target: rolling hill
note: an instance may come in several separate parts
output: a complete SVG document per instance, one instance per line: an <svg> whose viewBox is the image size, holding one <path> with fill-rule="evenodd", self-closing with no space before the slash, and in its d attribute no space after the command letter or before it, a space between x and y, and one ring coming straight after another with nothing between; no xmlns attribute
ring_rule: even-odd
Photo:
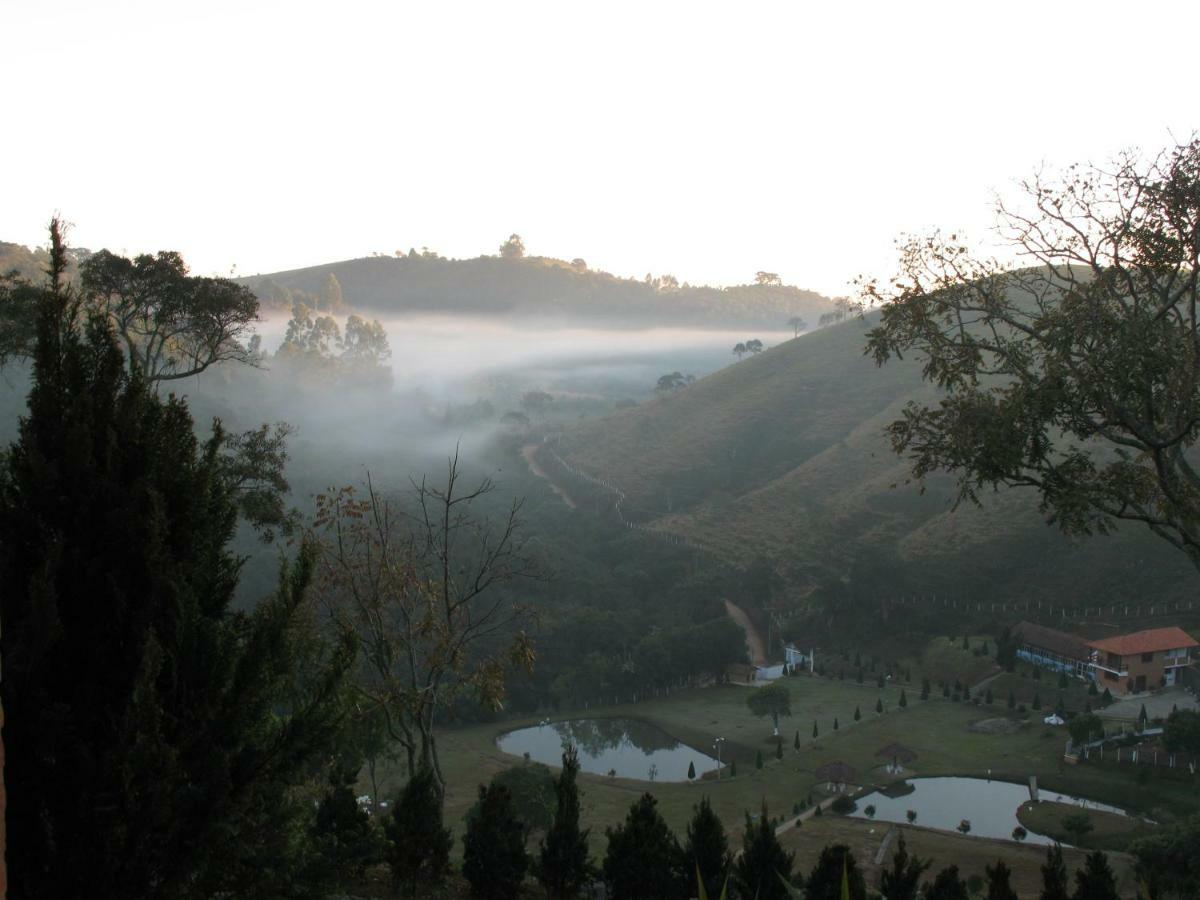
<svg viewBox="0 0 1200 900"><path fill-rule="evenodd" d="M924 492L908 482L907 464L893 454L883 431L909 400L933 397L914 361L895 362L880 370L861 353L872 316L808 333L718 372L668 396L568 429L556 448L567 462L617 486L627 495L622 507L626 517L688 537L730 562L747 567L760 558L771 562L791 594L804 595L816 590L884 596L934 593L982 602L1047 601L1074 604L1193 599L1200 579L1182 555L1131 522L1109 538L1069 539L1045 523L1032 493L1010 489L985 498L984 505L953 508L952 482L946 477L930 479Z"/></svg>
<svg viewBox="0 0 1200 900"><path fill-rule="evenodd" d="M265 306L289 307L294 295L319 301L325 298L333 275L346 303L356 308L384 315L427 313L533 317L555 321L621 327L670 326L787 328L790 317L799 316L814 326L821 315L835 309L832 300L817 293L785 285L746 285L724 288L675 284L673 279L635 280L589 269L581 259L572 263L540 256L512 259L488 256L462 260L446 259L435 255L412 253L395 257L377 256L246 278Z"/></svg>

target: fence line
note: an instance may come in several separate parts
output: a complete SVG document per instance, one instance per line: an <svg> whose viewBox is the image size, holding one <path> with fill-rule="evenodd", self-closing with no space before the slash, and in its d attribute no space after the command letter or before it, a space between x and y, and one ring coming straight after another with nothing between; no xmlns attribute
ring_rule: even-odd
<svg viewBox="0 0 1200 900"><path fill-rule="evenodd" d="M581 468L568 463L554 448L549 445L550 437L543 438L543 448L558 467L567 474L601 489L614 499L612 507L622 527L642 532L677 546L683 546L712 553L711 548L688 536L657 526L630 520L622 508L626 498L625 492L609 480L592 475Z"/></svg>

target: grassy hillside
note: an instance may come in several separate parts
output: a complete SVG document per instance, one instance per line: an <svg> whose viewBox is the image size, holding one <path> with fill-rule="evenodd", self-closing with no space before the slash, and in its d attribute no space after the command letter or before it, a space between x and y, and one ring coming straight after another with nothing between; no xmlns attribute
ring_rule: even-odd
<svg viewBox="0 0 1200 900"><path fill-rule="evenodd" d="M834 309L831 300L817 293L785 285L742 285L723 289L620 278L585 266L539 256L515 259L486 256L463 260L445 259L432 254L412 254L405 256L364 258L244 279L256 290L264 304L283 305L292 291L322 298L332 275L336 278L347 303L354 307L387 314L422 312L485 315L521 315L611 326L677 325L712 326L740 325L775 329L789 328L788 319L798 315L815 327L820 315Z"/></svg>
<svg viewBox="0 0 1200 900"><path fill-rule="evenodd" d="M1181 555L1148 533L1128 524L1113 537L1071 541L1046 524L1031 493L1011 490L985 498L984 507L953 507L950 479L931 479L924 494L907 481L907 463L893 454L883 431L909 400L933 397L915 361L896 362L881 370L861 354L869 321L849 321L784 343L665 397L574 428L562 438L559 451L569 462L620 487L626 494L625 515L686 535L741 566L765 556L787 577L780 590L798 596L817 590L853 598L939 593L980 601L1047 600L1070 603L1125 602L1133 598L1160 599L1194 598L1198 575Z"/></svg>

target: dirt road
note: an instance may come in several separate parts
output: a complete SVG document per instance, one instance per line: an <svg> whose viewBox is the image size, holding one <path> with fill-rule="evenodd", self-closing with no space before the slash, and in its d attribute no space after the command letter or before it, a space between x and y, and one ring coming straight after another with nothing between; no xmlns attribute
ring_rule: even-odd
<svg viewBox="0 0 1200 900"><path fill-rule="evenodd" d="M761 665L766 664L765 643L757 628L745 612L737 605L726 599L724 603L729 615L745 632L747 648L752 665Z"/></svg>
<svg viewBox="0 0 1200 900"><path fill-rule="evenodd" d="M536 457L537 443L523 446L520 453L527 463L530 470L534 475L547 481L554 492L559 495L565 504L572 509L576 508L576 504L564 490L559 487L541 467L538 463Z"/></svg>

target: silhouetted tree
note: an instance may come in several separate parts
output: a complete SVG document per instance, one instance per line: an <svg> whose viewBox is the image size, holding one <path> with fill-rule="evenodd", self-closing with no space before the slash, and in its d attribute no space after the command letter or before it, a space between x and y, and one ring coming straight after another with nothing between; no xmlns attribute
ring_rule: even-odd
<svg viewBox="0 0 1200 900"><path fill-rule="evenodd" d="M81 268L82 291L88 309L106 318L123 343L129 372L137 371L150 383L188 378L219 362L230 360L254 365L255 361L248 351L247 339L258 314L258 300L249 288L228 279L191 276L179 253L163 251L154 255L142 254L131 260L102 250L90 257Z"/></svg>
<svg viewBox="0 0 1200 900"><path fill-rule="evenodd" d="M802 317L794 316L788 320L788 324L794 329L794 336L798 336L801 331L807 328L807 323Z"/></svg>
<svg viewBox="0 0 1200 900"><path fill-rule="evenodd" d="M1040 900L1069 900L1069 877L1063 857L1061 846L1056 843L1047 848L1046 862L1041 867L1043 886Z"/></svg>
<svg viewBox="0 0 1200 900"><path fill-rule="evenodd" d="M913 238L900 247L900 271L891 290L864 284L864 297L883 304L881 325L869 333L868 350L880 364L899 354L923 357L925 378L937 383L943 397L935 407L912 405L889 428L894 449L911 460L916 477L942 470L957 475L960 500L973 500L985 489L1002 485L1033 487L1050 519L1068 534L1107 533L1118 519L1141 522L1200 566L1200 478L1188 458L1199 432L1190 425L1200 413L1200 351L1196 272L1200 270L1200 219L1196 214L1200 180L1200 138L1193 138L1147 162L1140 152L1125 152L1107 169L1071 167L1060 180L1036 175L1025 181L1021 209L998 203L999 228L1023 262L1020 269L977 258L955 235ZM966 320L973 326L945 328L945 322Z"/></svg>
<svg viewBox="0 0 1200 900"><path fill-rule="evenodd" d="M1106 854L1101 851L1096 851L1088 854L1084 869L1076 871L1076 888L1070 900L1120 900L1114 874L1110 868Z"/></svg>
<svg viewBox="0 0 1200 900"><path fill-rule="evenodd" d="M1011 870L1002 860L998 860L994 866L985 866L985 871L987 882L987 891L986 896L987 900L1020 900L1010 884Z"/></svg>
<svg viewBox="0 0 1200 900"><path fill-rule="evenodd" d="M407 885L410 895L414 896L421 885L441 882L449 866L449 855L453 841L450 831L443 826L442 800L435 777L429 766L425 765L419 767L407 783L400 796L393 806L392 817L385 827L390 843L387 856L396 888Z"/></svg>
<svg viewBox="0 0 1200 900"><path fill-rule="evenodd" d="M514 900L520 893L525 874L529 866L529 858L525 848L525 827L515 816L510 794L505 787L497 785L479 786L479 801L473 816L469 817L464 839L463 875L471 885L472 893L487 900Z"/></svg>
<svg viewBox="0 0 1200 900"><path fill-rule="evenodd" d="M758 271L755 275L755 284L762 286L782 286L782 280L780 276L776 273L764 271Z"/></svg>
<svg viewBox="0 0 1200 900"><path fill-rule="evenodd" d="M291 790L329 753L341 714L342 678L353 650L343 643L332 653L305 639L302 612L315 558L307 543L281 575L278 591L248 614L231 610L241 562L227 549L237 524L236 486L222 458L228 439L218 421L209 440L198 441L186 403L156 396L141 364L127 365L106 316L91 313L63 280L68 258L57 221L52 226L48 282L33 296L37 317L32 386L16 443L0 459L0 582L8 871L13 897L236 895L283 892L304 841L288 841L304 829Z"/></svg>
<svg viewBox="0 0 1200 900"><path fill-rule="evenodd" d="M548 833L553 823L557 802L554 778L549 768L542 764L526 764L506 768L493 776L490 782L491 787L503 787L508 790L512 803L513 815L524 825L526 842L533 831Z"/></svg>
<svg viewBox="0 0 1200 900"><path fill-rule="evenodd" d="M653 796L647 793L632 805L623 824L606 830L608 844L603 866L603 875L614 900L683 900L691 895L691 882L681 848L657 809L657 804Z"/></svg>
<svg viewBox="0 0 1200 900"><path fill-rule="evenodd" d="M1200 755L1200 712L1193 710L1180 710L1176 709L1171 712L1166 721L1163 738L1166 748L1173 752L1183 751L1195 755Z"/></svg>
<svg viewBox="0 0 1200 900"><path fill-rule="evenodd" d="M903 834L900 834L895 852L892 857L891 868L884 870L881 874L880 891L889 900L916 900L919 892L921 875L931 866L931 860L923 860L916 856L908 854Z"/></svg>
<svg viewBox="0 0 1200 900"><path fill-rule="evenodd" d="M525 253L525 246L522 239L518 234L514 233L500 246L500 257L507 259L520 259L524 257Z"/></svg>
<svg viewBox="0 0 1200 900"><path fill-rule="evenodd" d="M561 772L555 782L556 808L552 825L542 843L534 871L539 882L554 900L563 900L575 896L593 872L588 857L588 830L579 829L580 806L577 779L579 768L577 749L571 744L563 754Z"/></svg>
<svg viewBox="0 0 1200 900"><path fill-rule="evenodd" d="M680 372L676 371L662 376L658 379L656 386L656 390L660 392L668 392L680 389L688 383L687 378Z"/></svg>
<svg viewBox="0 0 1200 900"><path fill-rule="evenodd" d="M328 787L319 804L310 832L318 864L309 868L310 886L324 885L331 889L362 878L366 867L382 860L384 846L382 836L372 824L369 814L358 805L353 787L357 774L357 767L343 768L335 765L330 769Z"/></svg>
<svg viewBox="0 0 1200 900"><path fill-rule="evenodd" d="M866 889L863 875L849 847L842 844L833 844L823 848L817 862L805 883L805 900L843 900L842 887L844 872L849 888L849 900L866 900Z"/></svg>
<svg viewBox="0 0 1200 900"><path fill-rule="evenodd" d="M923 900L971 900L966 886L961 879L956 865L952 865L939 871L935 877L933 883L925 883Z"/></svg>
<svg viewBox="0 0 1200 900"><path fill-rule="evenodd" d="M743 852L734 865L734 879L744 896L756 897L760 900L787 900L789 894L781 879L791 882L794 855L784 851L777 838L764 801L761 814L755 823L747 813L743 837Z"/></svg>
<svg viewBox="0 0 1200 900"><path fill-rule="evenodd" d="M709 897L714 899L720 896L722 888L733 861L723 824L713 810L706 796L694 809L692 818L687 827L684 851L687 874L697 871Z"/></svg>

